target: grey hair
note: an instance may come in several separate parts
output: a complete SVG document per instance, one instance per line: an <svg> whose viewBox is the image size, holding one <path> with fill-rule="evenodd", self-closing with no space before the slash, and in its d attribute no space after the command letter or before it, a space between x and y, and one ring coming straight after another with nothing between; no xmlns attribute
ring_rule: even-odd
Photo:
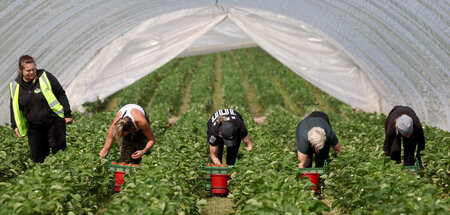
<svg viewBox="0 0 450 215"><path fill-rule="evenodd" d="M308 140L314 148L316 153L317 153L323 148L324 148L326 138L324 129L319 127L314 127L310 129L307 134Z"/></svg>

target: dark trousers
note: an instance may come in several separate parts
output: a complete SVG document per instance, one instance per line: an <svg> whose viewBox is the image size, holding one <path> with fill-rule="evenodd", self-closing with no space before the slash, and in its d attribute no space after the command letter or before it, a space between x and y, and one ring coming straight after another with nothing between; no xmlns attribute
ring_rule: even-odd
<svg viewBox="0 0 450 215"><path fill-rule="evenodd" d="M138 131L134 133L131 133L123 137L121 151L121 156L120 161L125 163L129 163L138 164L141 162L142 158L138 159L134 159L130 156L135 152L139 150L143 150L146 147L148 140L147 138L141 130ZM150 127L150 121L148 116L145 112L145 117ZM150 154L150 151L145 154L147 155Z"/></svg>
<svg viewBox="0 0 450 215"><path fill-rule="evenodd" d="M415 164L415 157L414 155L416 148L417 143L410 138L403 137L403 144L404 164L406 166L411 166ZM390 156L391 160L395 160L397 163L401 163L401 139L402 139L401 135L396 135L396 136L393 141L390 151Z"/></svg>
<svg viewBox="0 0 450 215"><path fill-rule="evenodd" d="M308 153L308 157L310 161L310 163L304 168L311 168L312 166L313 157L315 154L315 167L323 167L325 160L328 159L329 156L330 146L329 144L325 144L324 148L322 148L317 154L314 150L314 148L311 148Z"/></svg>
<svg viewBox="0 0 450 215"><path fill-rule="evenodd" d="M138 164L141 162L142 158L138 159L134 159L130 156L135 152L139 150L143 150L145 148L148 141L147 137L146 137L142 131L142 130L136 131L138 132L128 134L128 135L124 136L122 141L121 156L120 161L122 162L129 163ZM148 153L145 154L149 154L149 151Z"/></svg>
<svg viewBox="0 0 450 215"><path fill-rule="evenodd" d="M234 165L236 161L237 156L239 149L241 140L239 140L237 144L235 146L231 147L227 147L227 151L226 160L227 165ZM222 160L224 146L223 142L222 144L218 144L218 159L219 159L221 163L223 163Z"/></svg>
<svg viewBox="0 0 450 215"><path fill-rule="evenodd" d="M60 118L60 119L55 120L53 124L49 125L29 125L27 134L28 136L28 143L30 148L32 161L38 163L43 163L45 159L49 154L50 148L54 155L57 151L66 149L66 125L64 119Z"/></svg>

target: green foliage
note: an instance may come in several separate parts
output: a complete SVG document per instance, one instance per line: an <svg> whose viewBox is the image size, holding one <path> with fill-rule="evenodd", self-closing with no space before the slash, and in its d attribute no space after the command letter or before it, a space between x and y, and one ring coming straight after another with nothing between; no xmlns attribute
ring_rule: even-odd
<svg viewBox="0 0 450 215"><path fill-rule="evenodd" d="M384 213L395 214L429 214L427 213L438 214L448 212L449 199L439 199L441 192L436 187L432 185L428 179L418 175L407 173L405 168L384 156L382 149L384 137L384 123L385 117L376 115L357 112L346 112L345 114L351 119L348 121L343 120L335 121L334 128L343 146L344 150L329 165L329 174L325 182L327 188L326 192L329 197L334 200L333 205L339 207L344 213L359 214L380 214Z"/></svg>
<svg viewBox="0 0 450 215"><path fill-rule="evenodd" d="M29 158L30 151L29 153L27 138L19 138L15 133L10 126L0 126L0 135L2 138L0 141L0 160L2 164L0 167L0 182L4 182L21 174L33 164Z"/></svg>
<svg viewBox="0 0 450 215"><path fill-rule="evenodd" d="M222 108L239 107L248 107L247 99L245 95L245 90L242 84L242 78L240 74L229 53L222 53L220 54L222 65L222 76L223 74L222 82L224 91L224 95L225 107Z"/></svg>
<svg viewBox="0 0 450 215"><path fill-rule="evenodd" d="M450 191L450 150L450 133L436 128L425 126L424 130L425 134L426 144L426 149L423 153L423 161L425 167L423 171L424 176L434 184L440 189L442 190L443 198L448 198Z"/></svg>
<svg viewBox="0 0 450 215"><path fill-rule="evenodd" d="M246 153L245 148L241 148L243 154L238 164L233 168L232 179L229 184L232 199L236 204L236 214L256 214L267 213L271 214L290 213L295 214L306 213L310 214L315 213L321 213L324 211L329 211L329 207L319 200L311 188L312 184L306 179L300 180L300 173L297 166L295 144L291 143L294 141L290 135L281 136L281 130L278 134L276 128L283 122L294 125L295 117L293 118L280 108L278 108L285 116L276 111L270 111L268 116L269 122L263 127L258 125L251 121L246 121L250 136L255 145L255 149ZM281 116L278 121L272 119L276 116ZM243 113L244 116L249 114Z"/></svg>
<svg viewBox="0 0 450 215"><path fill-rule="evenodd" d="M248 75L249 81L254 88L259 101L267 108L271 106L284 106L284 102L282 96L274 84L269 72L263 66L258 63L255 63L253 59L247 54L246 50L238 50L234 52L235 54L235 58L239 66L239 68L244 74Z"/></svg>
<svg viewBox="0 0 450 215"><path fill-rule="evenodd" d="M322 214L333 209L342 214L449 214L450 147L448 132L425 125L426 149L423 153L424 168L416 175L408 174L403 166L398 165L383 155L384 125L385 116L357 111L324 93L296 75L259 48L252 48L230 52L220 53L224 98L226 107L238 110L243 116L254 146L253 151L246 151L243 143L238 156L239 162L232 171L232 178L229 183L230 198L235 204L235 214ZM104 143L107 131L117 111L98 112L90 117L74 112L74 124L67 127L67 150L49 156L43 164L35 164L30 161L27 140L17 138L11 128L6 126L0 127L0 161L0 211L5 214L198 214L204 201L198 194L202 189L200 162L202 158L210 158L206 138L207 107L212 103L214 54L204 56L175 59L149 75L101 102L94 103L87 107L94 111L135 102L147 108L156 141L150 155L144 157L138 169L125 175L126 182L120 193L111 195L110 181L114 176L105 166L105 160L99 158L98 154ZM299 175L295 137L295 130L303 115L315 110L322 110L328 114L334 131L344 149L338 156L332 155L328 167L329 175L320 177L325 181L324 197L332 202L331 209L316 197L307 178L299 179ZM267 121L263 126L254 123L242 80L248 77L251 87L257 90L257 102L261 102L266 108ZM182 96L191 80L188 110L175 125L170 126L167 121L170 116L178 114ZM112 160L119 160L118 146L114 144L110 156ZM281 97L286 96L296 110L288 109Z"/></svg>
<svg viewBox="0 0 450 215"><path fill-rule="evenodd" d="M162 67L148 75L142 78L130 86L125 88L120 91L117 96L119 98L118 104L118 108L119 108L127 104L137 104L145 108L152 97L156 93L155 91L160 85L161 80L166 79L166 75L171 74L170 72L177 68L179 61L171 61Z"/></svg>
<svg viewBox="0 0 450 215"><path fill-rule="evenodd" d="M199 199L197 192L202 189L201 184L199 167L201 158L206 152L206 146L204 134L205 130L204 125L208 118L202 111L191 110L182 117L180 121L164 134L158 141L149 158L144 159L139 168L134 174L126 174L126 183L119 195L114 196L113 200L108 206L106 214L122 214L126 213L147 214L175 214L179 213L194 214L198 213L198 209L196 203Z"/></svg>
<svg viewBox="0 0 450 215"><path fill-rule="evenodd" d="M190 98L189 105L194 106L199 104L202 105L209 105L212 103L213 77L213 72L212 72L214 64L213 63L214 57L213 53L208 55L204 56L198 69L193 75L193 80L190 91Z"/></svg>
<svg viewBox="0 0 450 215"><path fill-rule="evenodd" d="M75 114L74 118L79 120L69 127L68 147L65 151L61 151L54 155L50 155L43 164L30 164L29 168L16 177L0 183L0 196L2 197L0 201L0 211L4 214L10 213L13 214L59 214L73 212L77 214L93 213L108 197L111 193L108 187L109 183L109 172L104 165L106 161L98 157L98 153L103 142L98 142L97 135L98 129L104 130L99 124L98 117L96 120L85 118L83 116ZM28 149L27 145L21 145L18 150L22 148ZM24 157L24 161L31 162L28 157ZM69 135L74 131L76 135Z"/></svg>
<svg viewBox="0 0 450 215"><path fill-rule="evenodd" d="M148 104L142 107L146 107L146 110L151 110L155 107L152 106L164 107L164 109L168 111L169 116L172 115L176 115L178 110L182 103L182 99L185 87L187 86L189 80L190 80L194 70L196 70L198 59L193 57L192 58L178 59L179 62L178 66L167 72L166 77L160 81L157 88L156 88L153 96ZM133 93L139 92L138 90Z"/></svg>

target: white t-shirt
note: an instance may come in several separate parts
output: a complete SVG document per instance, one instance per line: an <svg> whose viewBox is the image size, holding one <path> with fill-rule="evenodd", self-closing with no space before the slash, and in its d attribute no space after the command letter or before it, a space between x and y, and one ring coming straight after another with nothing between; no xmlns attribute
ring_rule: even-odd
<svg viewBox="0 0 450 215"><path fill-rule="evenodd" d="M136 109L142 112L142 113L145 117L145 112L143 108L140 106L136 104L128 104L124 106L117 112L122 112L122 114L121 118L122 118L126 116L130 117L134 126L136 129L137 132L139 129L135 122L135 121L132 115L131 116L131 111L132 109Z"/></svg>

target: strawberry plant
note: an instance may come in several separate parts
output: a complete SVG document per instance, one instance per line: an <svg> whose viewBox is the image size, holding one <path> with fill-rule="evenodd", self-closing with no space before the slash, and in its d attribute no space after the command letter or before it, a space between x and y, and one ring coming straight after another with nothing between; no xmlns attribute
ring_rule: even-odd
<svg viewBox="0 0 450 215"><path fill-rule="evenodd" d="M198 195L202 188L200 160L210 158L206 138L206 123L210 115L206 113L215 99L213 95L214 69L220 68L225 107L237 109L243 116L247 129L254 144L253 151L246 151L243 143L238 155L239 162L231 171L231 179L228 186L236 214L321 214L331 210L343 214L449 214L449 155L448 132L426 126L424 128L427 144L422 157L424 168L415 175L407 173L404 167L396 164L383 154L384 124L386 116L360 112L322 92L295 74L259 48L252 48L196 57L175 59L149 75L101 102L91 103L92 110L113 110L96 113L90 116L74 113L74 124L67 127L67 150L49 156L43 164L31 163L26 139L17 138L10 127L1 125L0 158L3 164L0 169L0 211L5 214L199 214L205 201ZM108 128L116 113L118 107L127 103L136 103L146 107L156 139L150 155L146 156L136 170L124 175L126 181L120 193L112 195L111 181L113 174L105 165L106 160L99 158L98 153L103 146ZM333 128L344 149L337 157L331 151L328 166L328 175L320 176L326 185L322 196L331 203L331 208L317 198L307 177L300 179L295 138L295 130L303 115L314 110L322 110L328 114ZM262 103L267 119L264 125L255 124L249 109L256 103ZM189 106L177 123L171 126L167 122L170 116L178 114L184 92L189 93ZM118 146L114 145L110 154L111 160L117 164L120 156ZM255 100L248 99L247 89L255 90Z"/></svg>
<svg viewBox="0 0 450 215"><path fill-rule="evenodd" d="M2 138L0 141L0 160L2 164L0 167L0 182L4 182L21 174L28 168L33 165L30 156L30 152L28 146L27 138L18 138L13 131L10 126L0 126L0 135Z"/></svg>

